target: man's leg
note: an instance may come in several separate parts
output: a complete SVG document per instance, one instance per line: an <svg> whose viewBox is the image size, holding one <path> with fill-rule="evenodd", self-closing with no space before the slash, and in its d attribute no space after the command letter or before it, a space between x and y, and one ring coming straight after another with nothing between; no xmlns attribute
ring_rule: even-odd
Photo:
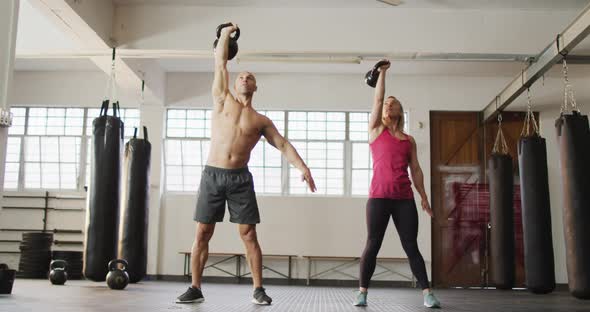
<svg viewBox="0 0 590 312"><path fill-rule="evenodd" d="M233 174L232 179L232 186L227 189L232 190L227 195L228 208L230 213L230 222L238 224L239 233L245 247L247 260L252 274L254 290L252 303L262 305L267 305L271 304L272 300L265 292L265 290L262 286L262 253L257 239L256 226L260 221L259 212L255 194L252 175L247 171L246 167Z"/></svg>
<svg viewBox="0 0 590 312"><path fill-rule="evenodd" d="M246 254L249 266L252 274L254 290L252 302L259 305L269 305L272 303L272 299L266 294L265 290L262 286L262 253L257 239L256 226L255 224L239 224L239 232L246 249Z"/></svg>
<svg viewBox="0 0 590 312"><path fill-rule="evenodd" d="M181 295L176 300L177 303L200 303L204 301L204 297L201 291L201 279L208 256L208 244L214 232L215 224L216 223L208 224L198 222L196 228L195 238L191 252L191 260L192 282L190 287Z"/></svg>
<svg viewBox="0 0 590 312"><path fill-rule="evenodd" d="M247 260L252 274L254 288L262 287L262 256L261 249L257 240L256 225L254 224L239 224L239 230L240 236L244 244L246 251Z"/></svg>
<svg viewBox="0 0 590 312"><path fill-rule="evenodd" d="M195 238L192 248L191 255L192 287L201 289L201 285L202 275L208 258L209 250L209 242L213 235L215 227L215 223L210 224L198 223L197 222Z"/></svg>

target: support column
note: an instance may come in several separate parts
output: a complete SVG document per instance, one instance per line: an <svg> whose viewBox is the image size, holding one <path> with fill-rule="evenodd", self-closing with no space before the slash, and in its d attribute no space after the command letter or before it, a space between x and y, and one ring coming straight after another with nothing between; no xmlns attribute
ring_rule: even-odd
<svg viewBox="0 0 590 312"><path fill-rule="evenodd" d="M164 123L165 109L162 103L150 103L148 102L140 107L141 113L141 126L147 126L149 138L152 147L151 156L149 196L148 252L147 275L156 275L160 273L159 264L159 243L161 222L160 222L162 195L163 191L162 178L162 162L163 142L162 137L164 133Z"/></svg>
<svg viewBox="0 0 590 312"><path fill-rule="evenodd" d="M11 85L15 55L16 37L19 6L19 0L2 0L0 3L0 109L5 111L10 109L8 98L8 94L11 89ZM8 128L0 127L0 197L3 192L7 144Z"/></svg>

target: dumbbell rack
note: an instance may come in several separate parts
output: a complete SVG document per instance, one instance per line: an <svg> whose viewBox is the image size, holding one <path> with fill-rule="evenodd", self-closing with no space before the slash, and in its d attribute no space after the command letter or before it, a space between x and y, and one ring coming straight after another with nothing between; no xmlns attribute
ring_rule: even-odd
<svg viewBox="0 0 590 312"><path fill-rule="evenodd" d="M15 237L15 233L48 233L62 235L72 235L81 236L84 231L75 229L62 229L58 228L50 229L49 219L56 221L60 218L51 212L70 212L74 211L84 213L85 209L76 207L70 208L66 208L52 207L51 200L86 200L81 196L72 196L54 195L46 192L42 195L37 195L5 194L4 198L9 200L4 202L2 209L2 213L10 213L9 211L33 211L42 211L42 217L39 226L15 227L9 226L12 224L4 224L4 228L0 228L0 234L7 233L0 239L0 243L9 243L19 245L19 250L0 250L0 255L15 255L11 257L20 255L21 260L24 253L22 247L23 243L22 236ZM80 239L69 239L55 240L51 239L51 246L60 246L72 250L66 247L80 247L73 249L81 250L84 242ZM57 251L57 253L73 253L69 255L75 263L79 262L78 257L73 255L74 251ZM14 201L14 199L28 201L24 203ZM13 199L11 203L9 199ZM35 212L38 216L39 212Z"/></svg>

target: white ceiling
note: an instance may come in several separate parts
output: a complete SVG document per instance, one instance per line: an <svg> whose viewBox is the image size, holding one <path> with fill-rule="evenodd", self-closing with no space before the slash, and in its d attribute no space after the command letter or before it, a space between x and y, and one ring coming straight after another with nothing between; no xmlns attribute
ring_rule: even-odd
<svg viewBox="0 0 590 312"><path fill-rule="evenodd" d="M113 0L114 4L121 5L152 4L165 5L181 5L214 6L255 7L274 7L278 8L287 7L330 8L336 7L341 8L345 7L350 8L393 8L392 6L375 0L262 0ZM590 2L587 0L403 0L403 3L397 7L406 8L445 9L582 9Z"/></svg>
<svg viewBox="0 0 590 312"><path fill-rule="evenodd" d="M53 23L31 6L28 0L21 0L17 40L17 53L39 53L55 51L75 51L80 48ZM515 76L522 68L523 64L512 62L447 62L403 61L394 64L397 73L405 75L496 76ZM210 5L226 6L283 7L299 6L304 7L389 7L375 0L204 0L112 0L118 4L127 4ZM402 7L423 8L454 8L459 9L480 8L515 8L544 9L551 8L582 9L590 0L416 0L406 0ZM332 64L243 62L238 64L234 61L230 65L230 70L235 71L248 70L257 73L303 73L363 74L373 65L373 61L359 64ZM36 59L17 59L14 69L22 71L93 71L99 69L88 59L42 58ZM213 59L161 59L155 60L166 72L210 72L213 67ZM586 39L571 54L590 54L590 39Z"/></svg>
<svg viewBox="0 0 590 312"><path fill-rule="evenodd" d="M73 50L79 48L68 36L51 21L30 4L28 0L20 0L16 45L17 54L20 51L35 52L53 50L58 50L62 51Z"/></svg>

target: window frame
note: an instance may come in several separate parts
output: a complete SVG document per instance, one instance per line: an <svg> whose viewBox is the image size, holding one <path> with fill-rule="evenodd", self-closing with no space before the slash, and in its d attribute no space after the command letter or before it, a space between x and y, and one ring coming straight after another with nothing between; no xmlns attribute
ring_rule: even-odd
<svg viewBox="0 0 590 312"><path fill-rule="evenodd" d="M20 139L19 167L18 175L17 188L4 188L5 192L39 192L44 191L80 193L85 192L86 182L86 176L90 174L87 170L88 164L87 158L90 151L90 147L88 143L91 139L91 133L87 133L87 129L90 111L98 110L94 107L64 106L55 106L15 105L10 109L24 109L25 113L24 118L23 133L15 134L10 134L10 129L8 137L16 137ZM62 137L79 139L79 150L77 160L77 165L76 188L43 188L30 187L26 187L26 179L25 164L30 163L45 163L41 158L37 161L26 161L26 139L32 137L44 138L53 137L58 138L58 141ZM64 135L44 134L29 134L30 109L80 109L84 112L78 117L82 119L81 134L74 135L66 134L64 129ZM133 110L137 111L137 117L129 117L137 120L138 127L141 122L141 110L137 107L124 107L120 111ZM60 172L58 184L61 184L62 179L61 172L61 164L73 164L70 162L59 162L49 162L60 166ZM124 140L125 142L134 135L126 132ZM63 120L68 121L65 115ZM66 121L64 127L68 126ZM5 180L0 182L4 184Z"/></svg>
<svg viewBox="0 0 590 312"><path fill-rule="evenodd" d="M340 198L344 197L359 198L365 198L369 195L352 194L353 152L353 143L359 143L368 142L368 140L350 140L350 134L351 132L350 127L351 123L350 118L350 114L357 113L366 113L370 118L370 111L359 110L355 111L351 110L347 111L325 110L320 111L308 110L260 110L260 112L284 112L283 125L284 133L281 133L291 142L334 142L343 143L343 190L342 195L326 194L299 194L290 192L290 176L292 167L285 158L281 155L281 193L265 193L257 190L257 194L266 197L280 196L291 197L331 197ZM345 113L345 134L343 140L337 140L293 139L289 137L289 115L294 112L300 112L313 113L317 112L330 113ZM211 137L169 137L167 132L168 126L168 110L198 110L211 111L211 108L206 107L200 108L168 107L166 110L166 115L164 127L166 130L163 147L164 149L164 176L165 192L171 194L182 194L193 193L197 191L186 191L168 190L165 182L167 178L166 166L168 166L166 158L166 141L170 139L173 140L198 140L209 141ZM410 133L409 111L405 109L405 127L408 134ZM266 142L265 138L261 137L261 141ZM260 166L256 168L266 168Z"/></svg>

